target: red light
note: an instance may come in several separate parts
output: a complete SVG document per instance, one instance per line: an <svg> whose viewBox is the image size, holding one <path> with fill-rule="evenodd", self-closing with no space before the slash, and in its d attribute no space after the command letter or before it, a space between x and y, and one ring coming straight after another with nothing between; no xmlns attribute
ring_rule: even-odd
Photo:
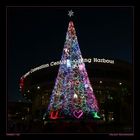
<svg viewBox="0 0 140 140"><path fill-rule="evenodd" d="M59 117L58 115L59 111L52 111L50 115L50 119L54 119L63 118L65 117Z"/></svg>
<svg viewBox="0 0 140 140"><path fill-rule="evenodd" d="M21 92L23 90L24 86L24 79L25 78L21 77L20 82L20 86Z"/></svg>
<svg viewBox="0 0 140 140"><path fill-rule="evenodd" d="M58 117L58 111L54 112L55 111L51 112L50 117L50 119L57 119Z"/></svg>

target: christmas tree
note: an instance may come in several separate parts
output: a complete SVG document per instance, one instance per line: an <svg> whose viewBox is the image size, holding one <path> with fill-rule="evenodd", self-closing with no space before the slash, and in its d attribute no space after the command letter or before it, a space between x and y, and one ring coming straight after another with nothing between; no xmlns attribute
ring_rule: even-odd
<svg viewBox="0 0 140 140"><path fill-rule="evenodd" d="M54 89L53 89L48 108L48 112L51 119L55 119L64 117L65 118L76 118L76 119L89 117L89 116L98 118L100 117L96 114L99 110L95 96L91 85L88 76L79 46L74 25L72 21L70 21L68 27L67 33L66 35L66 39L63 50L59 68L57 77L55 83Z"/></svg>

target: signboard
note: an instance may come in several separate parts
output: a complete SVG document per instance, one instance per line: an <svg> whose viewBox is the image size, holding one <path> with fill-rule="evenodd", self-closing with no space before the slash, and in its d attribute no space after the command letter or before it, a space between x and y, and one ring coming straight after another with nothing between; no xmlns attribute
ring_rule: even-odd
<svg viewBox="0 0 140 140"><path fill-rule="evenodd" d="M76 60L71 61L79 64L84 62L85 63L99 63L110 64L114 64L114 60L112 60L101 58L103 59L95 58L86 58L82 59ZM41 69L49 67L56 66L62 64L67 64L67 61L63 61L59 60L61 61L53 61L49 63L45 64L44 64L38 67L32 69L23 76L24 78L28 76L29 74ZM71 62L70 60L69 63Z"/></svg>

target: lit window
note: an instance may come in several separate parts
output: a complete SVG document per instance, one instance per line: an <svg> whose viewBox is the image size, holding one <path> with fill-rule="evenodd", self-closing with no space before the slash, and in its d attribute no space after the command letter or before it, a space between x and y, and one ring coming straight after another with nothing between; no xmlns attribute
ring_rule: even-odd
<svg viewBox="0 0 140 140"><path fill-rule="evenodd" d="M24 120L24 117L22 117L22 120Z"/></svg>
<svg viewBox="0 0 140 140"><path fill-rule="evenodd" d="M28 113L30 110L28 107L27 109Z"/></svg>
<svg viewBox="0 0 140 140"><path fill-rule="evenodd" d="M119 84L120 85L122 85L121 81Z"/></svg>
<svg viewBox="0 0 140 140"><path fill-rule="evenodd" d="M113 112L109 112L109 116L108 117L109 121L114 121L114 116L113 118L114 114Z"/></svg>

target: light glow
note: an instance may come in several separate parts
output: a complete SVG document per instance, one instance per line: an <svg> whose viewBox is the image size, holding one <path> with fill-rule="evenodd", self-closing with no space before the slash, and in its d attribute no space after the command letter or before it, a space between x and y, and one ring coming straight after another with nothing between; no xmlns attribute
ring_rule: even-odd
<svg viewBox="0 0 140 140"><path fill-rule="evenodd" d="M62 118L63 114L65 118L68 117L79 119L80 118L85 114L90 114L93 112L97 112L99 111L98 104L91 85L88 76L85 66L84 60L82 59L82 55L79 46L73 22L70 22L68 28L66 39L64 46L64 50L62 53L61 62L66 62L65 64L63 63L60 64L54 87L50 98L50 102L48 108L48 114L50 114L50 119L55 119ZM86 60L90 64L92 59ZM97 117L97 114L94 115ZM54 63L50 64L53 65ZM60 117L58 115L59 113Z"/></svg>
<svg viewBox="0 0 140 140"><path fill-rule="evenodd" d="M97 112L93 112L93 114L94 116L92 117L96 118L100 118L100 116L98 116Z"/></svg>
<svg viewBox="0 0 140 140"><path fill-rule="evenodd" d="M77 94L74 94L74 98L78 98Z"/></svg>
<svg viewBox="0 0 140 140"><path fill-rule="evenodd" d="M71 67L71 65L70 60L67 60L67 67Z"/></svg>
<svg viewBox="0 0 140 140"><path fill-rule="evenodd" d="M75 110L73 113L74 117L76 117L78 119L83 115L83 111L81 110Z"/></svg>

